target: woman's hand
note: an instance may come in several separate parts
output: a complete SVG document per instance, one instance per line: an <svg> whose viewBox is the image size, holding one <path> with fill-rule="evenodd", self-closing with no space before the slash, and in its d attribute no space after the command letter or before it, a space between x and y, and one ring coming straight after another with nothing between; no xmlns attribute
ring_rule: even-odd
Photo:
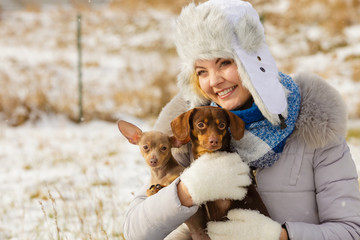
<svg viewBox="0 0 360 240"><path fill-rule="evenodd" d="M190 203L195 204L200 204L207 201L211 201L219 199L233 199L242 200L245 196L247 192L247 186L251 185L251 180L249 176L249 172L250 170L247 164L243 162L237 153L219 152L214 153L208 153L203 155L190 165L191 166L184 171L180 177L181 181L178 186L178 191L180 202L182 198L186 205Z"/></svg>
<svg viewBox="0 0 360 240"><path fill-rule="evenodd" d="M184 184L180 181L177 186L177 188L178 196L180 201L183 206L189 207L193 206L193 204L191 196L188 191L188 190Z"/></svg>
<svg viewBox="0 0 360 240"><path fill-rule="evenodd" d="M280 236L280 240L289 240L289 238L287 232L284 228L282 228Z"/></svg>

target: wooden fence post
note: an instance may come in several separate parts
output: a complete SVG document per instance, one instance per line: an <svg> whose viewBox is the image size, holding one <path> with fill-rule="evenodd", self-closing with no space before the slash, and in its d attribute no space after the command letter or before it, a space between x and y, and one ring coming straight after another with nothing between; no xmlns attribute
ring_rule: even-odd
<svg viewBox="0 0 360 240"><path fill-rule="evenodd" d="M79 123L83 121L83 99L82 87L83 89L82 82L82 54L81 35L81 14L78 14L77 17L77 40L78 60L78 87L79 103L78 101L79 107L79 117L78 121Z"/></svg>

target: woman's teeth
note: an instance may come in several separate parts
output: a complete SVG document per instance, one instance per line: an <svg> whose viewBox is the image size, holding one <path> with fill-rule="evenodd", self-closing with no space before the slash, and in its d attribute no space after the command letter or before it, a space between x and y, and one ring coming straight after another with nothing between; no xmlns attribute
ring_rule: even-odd
<svg viewBox="0 0 360 240"><path fill-rule="evenodd" d="M221 97L227 94L236 88L236 86L232 87L217 93L217 94Z"/></svg>

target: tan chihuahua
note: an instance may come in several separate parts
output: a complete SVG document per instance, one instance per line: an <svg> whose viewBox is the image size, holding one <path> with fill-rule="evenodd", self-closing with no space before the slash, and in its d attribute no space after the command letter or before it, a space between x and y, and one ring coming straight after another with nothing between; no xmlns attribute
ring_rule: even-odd
<svg viewBox="0 0 360 240"><path fill-rule="evenodd" d="M118 123L118 127L123 136L127 138L129 142L139 146L142 155L145 159L147 164L151 170L150 188L149 188L146 193L148 197L156 193L162 188L167 186L179 176L184 169L174 158L171 152L171 148L174 147L178 148L183 144L174 137L158 131L154 131L142 132L142 130L136 126L128 122L119 119Z"/></svg>

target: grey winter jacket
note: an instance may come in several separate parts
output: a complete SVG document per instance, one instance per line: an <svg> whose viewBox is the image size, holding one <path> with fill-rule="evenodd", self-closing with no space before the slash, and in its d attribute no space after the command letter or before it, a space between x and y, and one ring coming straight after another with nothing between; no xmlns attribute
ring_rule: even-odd
<svg viewBox="0 0 360 240"><path fill-rule="evenodd" d="M272 167L257 170L256 178L259 192L272 218L281 224L285 223L291 240L360 240L360 196L357 172L348 147L344 139L346 128L346 117L344 104L337 92L325 82L316 76L309 74L301 74L294 77L295 82L299 85L301 94L301 108L294 133L289 137L279 160ZM145 188L138 193L132 203L127 213L124 225L124 233L127 240L161 240L198 210L196 206L188 208L181 205L177 195L176 185L179 180L175 180L172 184L153 196L146 198ZM171 120L184 111L188 110L186 102L178 94L163 110L154 128L167 132L171 132L169 124ZM189 146L184 146L181 150L175 153L175 157L181 164L188 166L190 162Z"/></svg>

